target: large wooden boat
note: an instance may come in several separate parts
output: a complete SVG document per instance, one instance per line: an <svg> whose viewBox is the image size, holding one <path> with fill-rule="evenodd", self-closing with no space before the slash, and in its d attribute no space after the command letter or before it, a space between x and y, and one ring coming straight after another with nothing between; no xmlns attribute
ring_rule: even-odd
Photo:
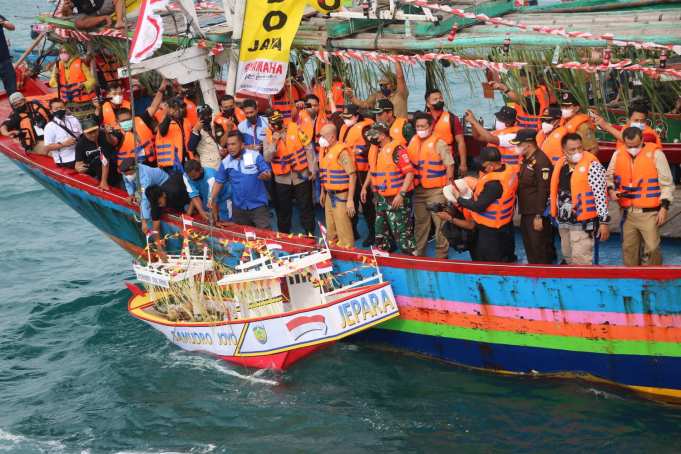
<svg viewBox="0 0 681 454"><path fill-rule="evenodd" d="M482 263L414 257L397 254L377 259L384 278L392 284L401 316L359 335L372 342L466 366L505 373L537 375L575 375L614 383L636 391L670 399L681 397L681 266L630 268L615 266L541 266ZM72 208L128 252L139 256L145 246L145 239L136 220L138 209L126 202L126 195L122 190L101 191L93 179L55 166L51 158L28 154L15 142L2 138L0 151L16 165ZM194 229L205 234L211 233L216 250L222 240L245 240L244 227L227 223L214 228L194 221ZM373 258L371 251L331 247L334 264L341 270L348 270ZM290 253L310 251L317 247L315 239L289 238L270 231L257 231L258 236L274 240ZM183 225L180 215L166 214L162 221L163 232L179 233ZM33 82L26 86L27 94L39 94L43 88ZM0 108L0 118L8 113L8 105L3 101Z"/></svg>

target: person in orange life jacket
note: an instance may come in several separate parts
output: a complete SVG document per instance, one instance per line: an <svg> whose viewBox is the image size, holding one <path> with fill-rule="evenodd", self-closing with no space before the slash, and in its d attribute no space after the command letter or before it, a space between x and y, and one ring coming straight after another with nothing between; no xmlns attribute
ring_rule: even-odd
<svg viewBox="0 0 681 454"><path fill-rule="evenodd" d="M195 124L199 122L199 118L197 110L197 105L195 101L196 95L196 88L195 83L192 82L181 86L178 91L180 95L183 99L185 107L185 117L189 123L190 127L193 128Z"/></svg>
<svg viewBox="0 0 681 454"><path fill-rule="evenodd" d="M213 134L216 140L220 141L221 137L229 132L229 131L236 130L239 123L246 119L244 112L238 107L236 105L234 96L226 94L221 97L219 102L220 106L220 111L215 116L213 120Z"/></svg>
<svg viewBox="0 0 681 454"><path fill-rule="evenodd" d="M643 102L639 101L632 103L629 107L629 115L627 123L622 126L614 126L598 114L592 112L591 115L596 126L609 133L617 140L617 145L624 144L622 137L623 130L629 127L637 127L642 131L643 143L652 143L656 144L658 148L662 148L662 142L658 133L648 125L649 113L649 106Z"/></svg>
<svg viewBox="0 0 681 454"><path fill-rule="evenodd" d="M256 101L250 98L243 101L242 109L246 118L238 124L238 130L241 134L245 148L257 151L262 152L267 130L269 129L269 124L267 119L263 116L258 115L258 107Z"/></svg>
<svg viewBox="0 0 681 454"><path fill-rule="evenodd" d="M454 176L454 160L449 146L433 129L433 117L427 112L418 112L413 116L416 127L416 135L409 141L408 152L411 161L416 170L413 203L415 229L416 255L425 256L431 224L435 225L435 257L440 258L448 258L449 242L442 232L442 220L427 207L446 202L442 190Z"/></svg>
<svg viewBox="0 0 681 454"><path fill-rule="evenodd" d="M297 123L300 128L307 137L311 138L315 153L318 157L321 150L318 141L322 127L329 123L326 116L326 113L320 110L320 100L315 94L310 94L305 97L304 104L304 109L300 110L298 116ZM319 202L321 187L319 177L314 182L314 194L313 198L315 203Z"/></svg>
<svg viewBox="0 0 681 454"><path fill-rule="evenodd" d="M660 226L666 222L675 187L669 165L665 155L657 145L651 142L645 143L643 139L644 133L638 126L630 126L621 132L623 143L619 144L611 159L606 175L608 189L611 199L618 202L623 213L622 238L623 261L625 266L662 265L662 256L660 248ZM641 239L643 243L643 250L641 255Z"/></svg>
<svg viewBox="0 0 681 454"><path fill-rule="evenodd" d="M313 181L316 177L317 171L317 159L310 138L303 133L294 122L284 123L284 118L281 112L275 110L270 118L270 125L264 145L264 154L265 161L271 164L275 182L274 188L275 204L279 231L287 234L291 232L292 220L292 203L294 199L299 212L300 222L306 234L313 235L315 228L313 197Z"/></svg>
<svg viewBox="0 0 681 454"><path fill-rule="evenodd" d="M408 118L408 97L409 93L401 63L395 62L395 74L385 74L379 81L379 85L380 91L374 93L364 100L360 100L354 96L353 88L345 87L345 96L349 99L351 103L361 108L368 109L373 108L379 99L388 99L393 103L396 117Z"/></svg>
<svg viewBox="0 0 681 454"><path fill-rule="evenodd" d="M78 13L74 19L74 24L76 28L83 30L93 29L102 26L109 28L113 26L120 29L125 28L126 0L64 0L61 9L61 16L66 17L72 16L75 8ZM116 21L114 24L110 16L114 13L116 14Z"/></svg>
<svg viewBox="0 0 681 454"><path fill-rule="evenodd" d="M95 97L94 89L97 83L96 79L89 69L89 65L77 55L71 55L66 48L61 48L58 61L55 65L49 82L49 86L58 89L59 97L67 103L84 103L92 101Z"/></svg>
<svg viewBox="0 0 681 454"><path fill-rule="evenodd" d="M97 116L93 115L84 119L82 123L83 133L77 140L75 148L75 168L77 172L87 174L96 179L99 183L99 188L106 191L110 190L110 185L115 186L119 185L121 181L120 175L118 172L116 162L116 153L105 132L100 128Z"/></svg>
<svg viewBox="0 0 681 454"><path fill-rule="evenodd" d="M451 112L445 110L445 105L444 98L440 90L435 89L427 92L425 96L426 110L433 118L434 125L433 130L450 146L452 154L455 157L457 169L456 173L460 176L464 176L468 172L467 157L467 151L463 128L459 119L456 115Z"/></svg>
<svg viewBox="0 0 681 454"><path fill-rule="evenodd" d="M320 160L320 177L321 185L320 204L324 207L328 241L337 242L340 247L353 247L354 243L353 225L351 220L355 215L354 193L356 188L356 171L353 157L349 148L337 139L337 130L334 124L327 124L321 128L319 141L321 145Z"/></svg>
<svg viewBox="0 0 681 454"><path fill-rule="evenodd" d="M75 168L75 144L82 131L81 124L77 118L67 113L65 104L61 99L55 98L50 101L51 119L45 127L44 134L45 151L51 155L55 163L58 167Z"/></svg>
<svg viewBox="0 0 681 454"><path fill-rule="evenodd" d="M564 127L564 134L569 133L575 133L579 134L582 140L583 150L597 156L598 152L598 141L595 134L595 127L589 115L581 112L581 108L579 103L573 94L569 92L563 92L560 97L561 115L560 126Z"/></svg>
<svg viewBox="0 0 681 454"><path fill-rule="evenodd" d="M609 238L609 220L606 187L606 175L605 170L596 157L583 149L581 136L576 133L568 133L561 139L564 155L555 165L551 180L550 205L551 216L557 221L564 263L570 264L587 265L595 262L594 249L596 240L605 241Z"/></svg>
<svg viewBox="0 0 681 454"><path fill-rule="evenodd" d="M527 72L523 67L519 73L519 80L521 88L520 94L510 89L506 84L499 82L493 82L492 85L495 90L502 91L510 100L515 102L518 106L517 112L519 119L520 126L523 128L533 128L538 123L536 117L545 111L548 107L550 103L550 94L545 84L537 84L534 89L531 87Z"/></svg>
<svg viewBox="0 0 681 454"><path fill-rule="evenodd" d="M287 123L295 118L295 102L302 97L302 93L291 79L288 79L279 92L270 98L270 102L272 110L280 111L284 119L284 123Z"/></svg>
<svg viewBox="0 0 681 454"><path fill-rule="evenodd" d="M156 162L154 148L155 139L154 130L155 125L149 108L140 115L135 118L133 127L133 120L131 111L126 108L120 108L117 112L117 127L105 126L104 130L107 136L108 141L116 151L116 160L118 169L125 158L135 158L139 161L151 166L155 166ZM135 132L137 135L137 141L135 138Z"/></svg>
<svg viewBox="0 0 681 454"><path fill-rule="evenodd" d="M520 228L525 249L528 263L533 264L553 264L556 256L553 244L553 231L550 219L545 213L549 198L551 175L553 166L548 157L537 147L536 140L537 131L533 129L521 129L511 143L517 147L519 153L524 158L519 170L517 195L518 201L518 211L521 216Z"/></svg>
<svg viewBox="0 0 681 454"><path fill-rule="evenodd" d="M27 101L21 92L14 92L9 97L9 102L12 108L12 112L8 118L0 125L0 134L7 137L11 137L17 139L26 151L41 155L49 154L45 151L44 136L44 129L50 118L50 113L39 103L35 101Z"/></svg>
<svg viewBox="0 0 681 454"><path fill-rule="evenodd" d="M517 174L515 170L501 162L501 153L497 148L483 147L476 159L482 175L477 182L471 198L460 196L457 199L458 204L469 211L475 223L476 239L473 255L477 261L511 263L516 261L515 250L515 240L512 220L517 186Z"/></svg>
<svg viewBox="0 0 681 454"><path fill-rule="evenodd" d="M193 154L187 147L191 133L190 121L186 118L186 114L184 101L179 96L168 101L165 118L159 125L155 140L157 166L170 173L183 171L182 166L187 159L193 159Z"/></svg>
<svg viewBox="0 0 681 454"><path fill-rule="evenodd" d="M131 109L130 101L124 100L123 93L123 89L119 82L113 82L108 86L107 95L107 100L100 106L98 101L93 100L97 113L101 118L101 122L103 125L115 127L117 126L116 111L121 108Z"/></svg>
<svg viewBox="0 0 681 454"><path fill-rule="evenodd" d="M462 208L457 201L460 196L469 199L473 197L473 192L478 179L474 177L468 176L456 180L452 183L444 187L442 191L444 196L448 203L443 205L435 206L430 208L437 210L435 214L442 220L443 224L442 228L449 243L457 252L469 251L471 260L476 261L475 252L475 224L471 212Z"/></svg>
<svg viewBox="0 0 681 454"><path fill-rule="evenodd" d="M411 193L414 187L413 183L416 172L410 160L406 147L398 141L391 138L389 128L386 124L378 122L374 124L366 133L367 139L372 146L369 154L370 176L365 182L361 190L361 202L366 203L368 194L371 189L374 193L376 206L375 237L375 245L383 250L390 251L394 249L393 244L397 245L402 253L411 255L415 253L415 244L413 222L411 215Z"/></svg>
<svg viewBox="0 0 681 454"><path fill-rule="evenodd" d="M471 125L472 129L473 138L480 142L486 142L488 147L496 148L500 150L501 160L502 164L513 166L517 169L521 161L522 157L517 155L515 146L509 142L514 138L517 132L520 128L516 125L516 111L512 108L504 105L495 115L496 119L495 130L490 132L483 127L478 121L472 111L467 110L465 114L465 121Z"/></svg>
<svg viewBox="0 0 681 454"><path fill-rule="evenodd" d="M391 101L387 99L381 99L377 101L375 108L371 111L376 117L376 122L381 122L389 126L391 138L395 140L399 140L406 144L408 144L411 139L415 134L415 129L411 122L406 117L396 117L394 113L394 107Z"/></svg>
<svg viewBox="0 0 681 454"><path fill-rule="evenodd" d="M563 152L561 144L562 137L566 132L566 128L561 128L560 123L562 116L561 108L555 104L547 108L542 117L541 127L536 136L536 143L549 159L554 166L563 156Z"/></svg>
<svg viewBox="0 0 681 454"><path fill-rule="evenodd" d="M368 234L362 243L365 248L374 243L375 212L375 208L373 200L373 195L369 193L364 201L358 198L361 188L367 179L369 168L368 156L369 152L369 145L366 137L366 133L374 122L370 119L364 118L359 109L359 107L353 104L346 104L341 115L344 125L340 127L339 141L347 145L353 155L357 176L354 202L358 207L361 202L363 216L367 225ZM353 229L356 239L360 236L357 229L357 225L359 216L353 217Z"/></svg>
<svg viewBox="0 0 681 454"><path fill-rule="evenodd" d="M197 112L199 116L199 120L194 126L191 133L188 145L188 149L198 157L202 166L215 170L217 170L222 159L220 151L219 138L213 135L213 123L212 108L207 105L201 105L197 107Z"/></svg>

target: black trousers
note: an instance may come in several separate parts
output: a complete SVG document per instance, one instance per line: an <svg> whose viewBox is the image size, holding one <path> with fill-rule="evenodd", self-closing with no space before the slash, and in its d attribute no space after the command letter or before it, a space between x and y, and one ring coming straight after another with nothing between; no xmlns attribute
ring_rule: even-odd
<svg viewBox="0 0 681 454"><path fill-rule="evenodd" d="M361 203L360 194L361 196L361 189L365 182L369 172L360 171L362 172L357 172L357 181L354 196L354 202L356 210L361 205L364 218L368 228L368 238L373 240L375 236L375 226L376 212L373 198L373 194L371 190L367 191L366 203ZM353 231L357 232L357 225L359 216L355 215L352 220L353 226Z"/></svg>
<svg viewBox="0 0 681 454"><path fill-rule="evenodd" d="M10 95L16 91L16 76L14 68L11 59L7 59L7 60L0 62L0 80L2 80L4 88L7 94Z"/></svg>
<svg viewBox="0 0 681 454"><path fill-rule="evenodd" d="M545 217L542 218L542 231L536 231L533 226L535 215L521 215L521 222L520 226L523 242L529 264L553 264L556 258L556 254L553 242L553 231L551 223L549 219Z"/></svg>
<svg viewBox="0 0 681 454"><path fill-rule="evenodd" d="M275 208L277 215L278 230L283 233L291 233L293 201L294 200L300 214L300 222L306 234L314 234L315 228L314 208L312 195L313 191L313 182L309 180L295 185L275 183Z"/></svg>
<svg viewBox="0 0 681 454"><path fill-rule="evenodd" d="M474 250L470 253L474 261L514 263L517 259L515 252L515 241L513 224L512 222L498 229L491 228L483 225L476 225L476 238Z"/></svg>
<svg viewBox="0 0 681 454"><path fill-rule="evenodd" d="M249 210L244 210L234 207L233 206L232 221L233 222L240 225L245 225L265 229L271 229L270 216L270 212L267 206L262 206L257 208Z"/></svg>

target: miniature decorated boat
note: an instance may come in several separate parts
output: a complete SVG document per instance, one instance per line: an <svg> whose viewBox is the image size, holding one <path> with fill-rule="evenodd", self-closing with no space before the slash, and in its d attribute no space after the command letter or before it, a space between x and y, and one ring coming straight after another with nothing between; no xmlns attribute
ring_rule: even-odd
<svg viewBox="0 0 681 454"><path fill-rule="evenodd" d="M133 293L128 309L133 316L152 326L181 348L189 351L206 352L242 366L283 370L321 348L398 316L399 310L390 284L383 281L381 274L373 261L374 273L355 282L339 286L332 271L330 251L327 247L297 254L282 254L277 252L281 245L250 240L237 266L220 277L215 262L209 258L205 246L203 256L191 255L186 240L182 255L169 257L165 262L136 263L134 267L137 277L148 287L146 292L132 284L127 284Z"/></svg>

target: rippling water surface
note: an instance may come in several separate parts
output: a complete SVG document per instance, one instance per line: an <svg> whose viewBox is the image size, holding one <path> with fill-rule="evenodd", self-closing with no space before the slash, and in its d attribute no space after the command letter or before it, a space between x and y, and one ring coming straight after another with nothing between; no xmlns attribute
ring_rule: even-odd
<svg viewBox="0 0 681 454"><path fill-rule="evenodd" d="M578 381L507 377L456 368L446 364L349 343L334 346L283 374L256 374L204 356L187 354L168 344L161 335L127 315L124 280L131 279L130 257L2 156L0 159L0 250L4 256L0 270L0 451L25 453L132 452L396 452L554 451L559 452L679 452L681 432L681 409L641 400L618 390ZM9 0L0 0L0 14L8 14Z"/></svg>

